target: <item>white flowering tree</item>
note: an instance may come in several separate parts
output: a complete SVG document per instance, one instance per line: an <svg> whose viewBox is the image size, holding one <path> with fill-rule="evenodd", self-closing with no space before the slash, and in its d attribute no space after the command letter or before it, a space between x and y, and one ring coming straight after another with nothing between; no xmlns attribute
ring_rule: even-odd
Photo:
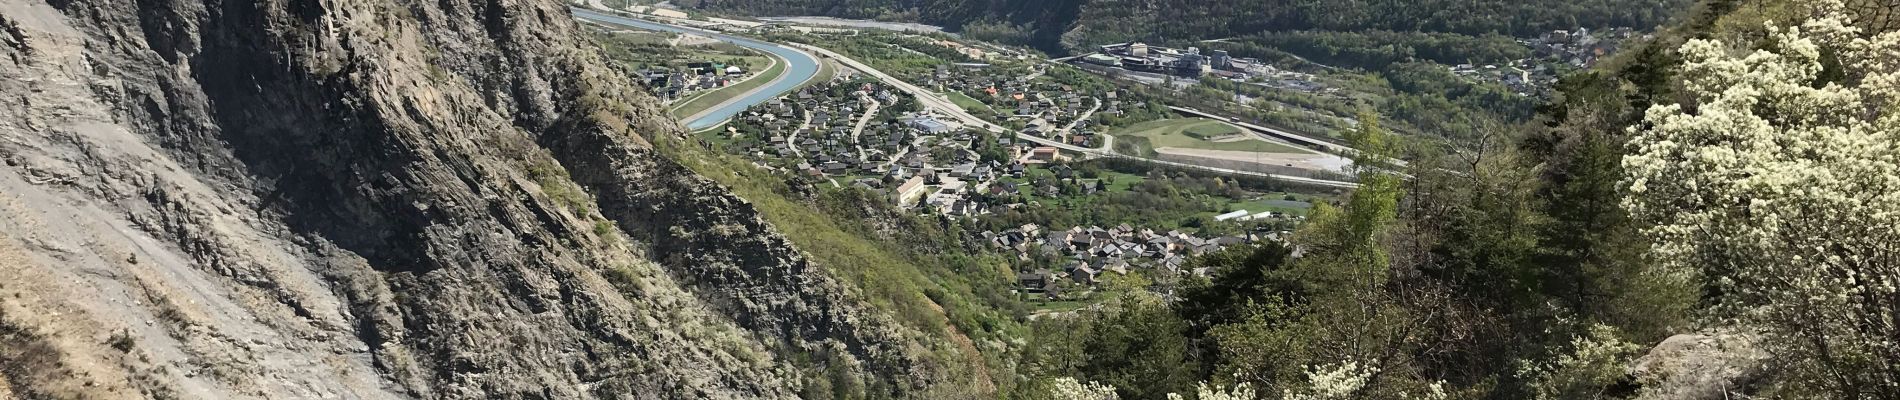
<svg viewBox="0 0 1900 400"><path fill-rule="evenodd" d="M1225 388L1201 382L1197 387L1195 400L1254 400L1259 399L1257 392L1248 384L1242 383L1230 388ZM1183 395L1176 393L1171 393L1167 395L1167 400L1187 400Z"/></svg>
<svg viewBox="0 0 1900 400"><path fill-rule="evenodd" d="M1057 400L1117 400L1119 397L1114 387L1092 381L1084 383L1074 378L1064 377L1055 379L1051 386L1050 398Z"/></svg>
<svg viewBox="0 0 1900 400"><path fill-rule="evenodd" d="M1527 380L1537 399L1573 399L1597 397L1603 390L1627 376L1626 364L1645 349L1641 346L1623 341L1615 328L1600 324L1593 324L1585 334L1574 338L1571 344L1571 353L1560 355L1550 360L1538 361L1523 361L1518 376Z"/></svg>
<svg viewBox="0 0 1900 400"><path fill-rule="evenodd" d="M1900 32L1864 32L1847 21L1851 12L1838 0L1815 0L1806 5L1814 16L1797 27L1768 26L1764 40L1749 48L1713 40L1692 40L1681 46L1683 86L1694 98L1691 104L1655 106L1648 111L1644 126L1633 128L1632 153L1623 160L1628 175L1628 209L1647 224L1655 258L1679 271L1694 271L1711 280L1728 318L1765 329L1789 373L1794 392L1821 391L1845 398L1900 398L1900 183Z"/></svg>
<svg viewBox="0 0 1900 400"><path fill-rule="evenodd" d="M1307 372L1308 386L1299 390L1286 390L1281 398L1288 400L1336 400L1352 398L1358 395L1366 386L1371 377L1379 371L1376 367L1362 366L1355 362L1349 361L1324 367L1309 367Z"/></svg>

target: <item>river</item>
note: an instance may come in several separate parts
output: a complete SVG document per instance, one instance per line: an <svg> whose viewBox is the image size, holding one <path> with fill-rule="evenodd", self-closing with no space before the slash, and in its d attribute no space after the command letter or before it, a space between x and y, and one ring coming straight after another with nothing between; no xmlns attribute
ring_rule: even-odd
<svg viewBox="0 0 1900 400"><path fill-rule="evenodd" d="M574 15L580 18L601 23L648 30L695 34L708 37L771 54L788 64L783 73L767 84L733 100L728 101L690 121L681 121L688 130L700 130L718 125L749 108L789 92L815 76L819 70L819 61L810 54L782 46L757 40L698 29L665 24L644 20L618 16L581 8L571 8Z"/></svg>

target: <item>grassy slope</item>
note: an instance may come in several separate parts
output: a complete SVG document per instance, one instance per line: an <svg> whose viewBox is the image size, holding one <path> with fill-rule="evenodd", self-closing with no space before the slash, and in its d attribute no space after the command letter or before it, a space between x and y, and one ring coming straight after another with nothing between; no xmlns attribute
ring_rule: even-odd
<svg viewBox="0 0 1900 400"><path fill-rule="evenodd" d="M974 114L982 115L986 113L991 114L995 113L994 109L978 100L960 92L951 91L945 93L950 101Z"/></svg>
<svg viewBox="0 0 1900 400"><path fill-rule="evenodd" d="M985 340L1020 336L1019 326L977 300L972 284L952 271L905 256L879 240L855 234L847 225L856 221L841 221L812 205L788 197L784 178L756 168L742 158L691 145L681 145L670 139L655 143L674 159L700 174L730 188L736 194L752 203L765 219L832 275L862 290L863 298L901 323L931 336L920 342L931 344L937 359L971 381L958 388L981 391L994 390L996 384L1006 384L1007 378L990 371L1006 368L1001 349L978 350L970 336ZM977 275L1014 276L1007 264L995 263L995 271L975 271Z"/></svg>
<svg viewBox="0 0 1900 400"><path fill-rule="evenodd" d="M838 67L834 65L835 62L826 57L820 61L818 70L812 79L797 86L800 89L820 83L830 81L836 75Z"/></svg>
<svg viewBox="0 0 1900 400"><path fill-rule="evenodd" d="M1257 199L1231 202L1229 206L1235 210L1245 210L1255 213L1266 211L1272 211L1294 215L1304 215L1311 209L1312 204L1304 202L1284 200L1275 196L1264 196Z"/></svg>

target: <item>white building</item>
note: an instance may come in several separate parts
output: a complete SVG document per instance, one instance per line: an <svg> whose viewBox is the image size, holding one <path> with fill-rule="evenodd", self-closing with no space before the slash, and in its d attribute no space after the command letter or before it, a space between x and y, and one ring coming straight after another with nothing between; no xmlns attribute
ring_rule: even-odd
<svg viewBox="0 0 1900 400"><path fill-rule="evenodd" d="M1251 213L1243 209L1227 213L1218 215L1215 218L1216 221L1226 221L1237 218L1249 215Z"/></svg>

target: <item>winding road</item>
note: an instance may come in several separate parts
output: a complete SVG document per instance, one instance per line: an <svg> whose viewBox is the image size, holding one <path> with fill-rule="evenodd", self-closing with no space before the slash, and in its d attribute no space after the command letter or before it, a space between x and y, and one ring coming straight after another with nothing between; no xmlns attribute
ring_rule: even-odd
<svg viewBox="0 0 1900 400"><path fill-rule="evenodd" d="M570 9L576 18L603 24L648 30L700 35L767 53L787 63L785 71L768 83L684 119L683 124L689 131L697 131L717 126L753 106L784 94L815 77L819 71L819 60L808 53L771 43L699 29L658 23L639 19L618 16L585 8L575 7Z"/></svg>

